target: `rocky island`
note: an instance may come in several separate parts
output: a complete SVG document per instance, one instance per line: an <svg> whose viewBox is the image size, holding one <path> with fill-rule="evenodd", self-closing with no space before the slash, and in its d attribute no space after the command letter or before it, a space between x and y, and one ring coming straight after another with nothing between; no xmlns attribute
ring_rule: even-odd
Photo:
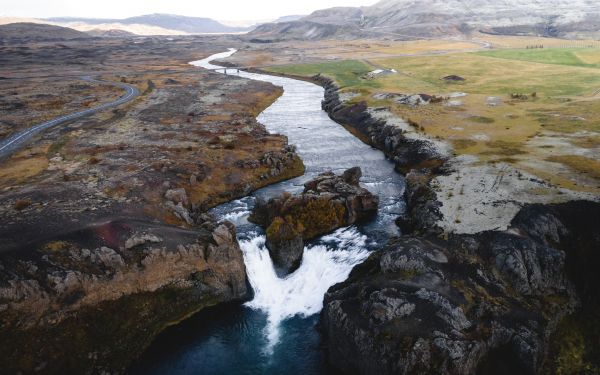
<svg viewBox="0 0 600 375"><path fill-rule="evenodd" d="M316 178L304 184L304 191L296 196L286 193L282 197L258 202L249 219L266 229L266 244L275 265L281 268L284 274L291 273L299 267L302 257L305 241L310 240L339 228L349 226L373 216L377 212L379 199L367 190L361 187L359 183L362 173L359 167L346 170L340 177L331 172L322 174Z"/></svg>

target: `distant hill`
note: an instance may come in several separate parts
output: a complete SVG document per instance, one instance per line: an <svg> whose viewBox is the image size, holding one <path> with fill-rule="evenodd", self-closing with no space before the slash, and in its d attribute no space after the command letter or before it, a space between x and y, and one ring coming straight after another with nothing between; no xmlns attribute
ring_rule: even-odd
<svg viewBox="0 0 600 375"><path fill-rule="evenodd" d="M114 29L110 29L106 30L100 29L93 29L89 31L84 32L87 34L94 37L105 37L114 38L129 37L136 36L136 34L124 30Z"/></svg>
<svg viewBox="0 0 600 375"><path fill-rule="evenodd" d="M275 40L282 39L316 39L326 37L372 37L376 36L407 39L416 38L463 36L478 32L508 35L528 35L573 38L600 38L600 2L596 0L408 0L383 0L372 6L356 8L348 7L333 8L317 11L310 15L295 21L260 26L251 33L249 37Z"/></svg>
<svg viewBox="0 0 600 375"><path fill-rule="evenodd" d="M41 41L46 40L60 40L84 38L90 38L91 36L85 33L68 28L58 26L34 23L27 23L22 22L18 23L15 23L0 25L0 40L37 40Z"/></svg>
<svg viewBox="0 0 600 375"><path fill-rule="evenodd" d="M291 22L299 20L307 16L305 15L290 15L286 16L280 17L272 22L273 23Z"/></svg>
<svg viewBox="0 0 600 375"><path fill-rule="evenodd" d="M230 33L245 32L250 30L250 28L228 26L208 18L191 17L165 14L153 14L121 19L106 19L84 18L59 17L46 19L47 21L66 25L74 24L81 25L110 25L117 29L122 25L138 25L154 27L170 31L169 34L173 34L173 31L185 34L224 33Z"/></svg>

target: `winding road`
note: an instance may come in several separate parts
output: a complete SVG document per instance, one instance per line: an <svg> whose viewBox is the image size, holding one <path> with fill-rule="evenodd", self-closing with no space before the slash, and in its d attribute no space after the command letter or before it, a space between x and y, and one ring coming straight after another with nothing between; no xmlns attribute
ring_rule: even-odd
<svg viewBox="0 0 600 375"><path fill-rule="evenodd" d="M40 133L45 130L64 123L70 121L84 117L99 112L108 108L114 107L128 102L139 96L140 92L136 87L123 83L103 81L94 79L90 77L82 77L81 79L88 82L119 87L127 92L117 100L112 102L107 103L88 109L59 117L31 127L16 133L4 140L0 141L0 159L4 158L9 156L21 147L35 135Z"/></svg>

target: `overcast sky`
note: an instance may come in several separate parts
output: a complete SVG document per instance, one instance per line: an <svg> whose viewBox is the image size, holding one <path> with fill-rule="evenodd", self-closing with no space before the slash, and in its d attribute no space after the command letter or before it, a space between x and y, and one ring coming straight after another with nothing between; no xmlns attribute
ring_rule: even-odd
<svg viewBox="0 0 600 375"><path fill-rule="evenodd" d="M37 18L63 16L105 18L121 18L152 13L167 13L211 18L222 20L258 20L275 18L287 15L308 14L315 10L336 6L358 6L375 4L378 0L224 0L218 1L194 0L62 0L0 0L0 16L21 17L32 17Z"/></svg>

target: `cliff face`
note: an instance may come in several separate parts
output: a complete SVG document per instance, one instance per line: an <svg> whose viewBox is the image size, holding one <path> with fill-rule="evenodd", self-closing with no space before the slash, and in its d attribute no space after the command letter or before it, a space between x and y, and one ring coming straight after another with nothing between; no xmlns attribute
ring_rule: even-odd
<svg viewBox="0 0 600 375"><path fill-rule="evenodd" d="M55 239L28 252L3 253L0 262L0 298L2 310L0 317L1 362L5 371L32 371L36 369L47 371L98 372L102 370L119 372L147 346L155 335L167 326L205 307L219 303L244 299L249 297L242 254L235 236L235 228L229 223L218 224L209 220L203 223L200 229L194 231L138 222L109 222L87 227Z"/></svg>
<svg viewBox="0 0 600 375"><path fill-rule="evenodd" d="M433 143L427 140L406 137L404 131L400 128L386 123L386 121L375 118L369 111L366 103L348 104L341 101L338 92L339 88L330 79L316 75L315 80L325 87L325 96L321 106L333 120L347 127L364 141L381 150L393 161L398 172L405 174L412 170L427 169L438 171L442 168L447 159L446 155L438 150Z"/></svg>
<svg viewBox="0 0 600 375"><path fill-rule="evenodd" d="M405 236L392 241L385 250L375 253L363 265L356 267L348 280L331 288L327 293L321 318L326 336L330 362L346 373L372 374L431 373L465 374L470 373L542 373L542 368L551 368L555 359L547 357L550 336L562 318L573 311L581 299L590 294L589 287L598 278L590 269L599 265L597 251L600 239L575 217L581 215L597 221L600 217L600 205L589 202L572 202L555 206L528 206L520 213L509 232L488 232L475 235L451 236L444 240L436 236ZM581 267L583 262L590 262L590 267Z"/></svg>

